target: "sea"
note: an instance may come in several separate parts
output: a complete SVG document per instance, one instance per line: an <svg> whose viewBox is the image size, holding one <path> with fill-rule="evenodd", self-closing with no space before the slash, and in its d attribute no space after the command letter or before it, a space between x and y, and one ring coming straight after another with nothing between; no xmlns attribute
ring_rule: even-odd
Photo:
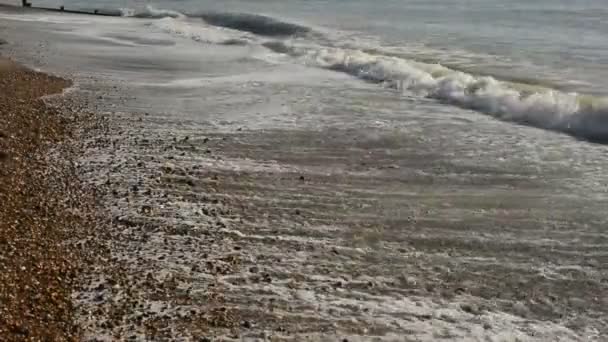
<svg viewBox="0 0 608 342"><path fill-rule="evenodd" d="M608 139L606 96L608 92L608 8L603 0L548 1L448 0L415 1L387 0L376 2L355 0L225 1L111 1L67 1L44 0L34 1L35 5L73 9L103 10L127 16L158 18L150 27L164 31L176 39L188 38L203 45L238 45L263 48L274 54L267 59L344 73L407 94L434 99L447 105L471 109L498 119L564 132L583 139L602 141Z"/></svg>
<svg viewBox="0 0 608 342"><path fill-rule="evenodd" d="M147 115L118 131L129 131L122 161L112 169L133 174L116 178L146 182L165 168L155 158L162 155L171 163L205 175L201 193L225 181L225 199L250 204L241 214L245 219L231 228L236 240L260 254L278 256L282 264L259 257L255 266L278 270L287 280L307 271L306 296L290 297L291 289L278 281L258 289L262 298L279 298L318 318L332 320L354 317L353 325L381 324L398 335L410 330L422 340L439 340L436 329L450 331L445 340L484 340L599 341L607 334L608 276L608 2L604 0L176 0L31 0L33 6L105 14L101 16L30 10L0 10L0 37L7 41L0 51L34 68L74 78L74 90L100 106L100 112L142 113ZM456 319L419 311L454 304L431 287L457 291L459 300L471 300L490 311L491 328L457 306L453 308ZM194 225L200 220L186 209L195 206L193 190L156 189L151 192L181 192L181 206L159 202L166 212L177 213L171 224ZM215 145L181 156L172 148L150 152L157 147L140 141L179 142L187 138L200 144L217 141L217 159ZM369 283L368 277L385 285L361 290L322 292L320 281ZM227 296L239 303L256 285L234 282ZM141 160L155 167L128 169L128 161ZM409 287L421 291L419 303L409 302ZM140 215L128 201L120 215ZM284 307L286 318L301 319Z"/></svg>

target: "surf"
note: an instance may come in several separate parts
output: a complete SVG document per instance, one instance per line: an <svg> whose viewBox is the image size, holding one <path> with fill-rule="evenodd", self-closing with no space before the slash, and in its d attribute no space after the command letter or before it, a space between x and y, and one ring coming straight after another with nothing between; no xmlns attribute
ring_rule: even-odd
<svg viewBox="0 0 608 342"><path fill-rule="evenodd" d="M167 9L160 9L150 5L146 5L143 10L138 10L131 8L121 8L120 10L121 16L127 17L144 18L154 19L171 18L185 18L186 15L178 11Z"/></svg>
<svg viewBox="0 0 608 342"><path fill-rule="evenodd" d="M291 57L293 62L337 72L345 73L367 82L372 82L411 95L434 99L442 103L476 111L500 120L568 134L577 138L597 143L608 144L608 98L570 92L551 87L540 80L536 83L532 76L524 82L502 79L491 76L474 74L448 67L438 63L428 63L383 53L381 48L374 49L374 53L365 52L366 46L360 49L339 47L340 41L332 41L327 37L322 37L312 28L284 22L277 19L255 15L217 13L209 16L201 16L207 24L225 29L222 39L208 39L197 33L193 34L192 27L197 25L186 26L178 20L162 19L166 30L198 41L222 44L259 44L274 53ZM282 40L275 40L275 36L291 36Z"/></svg>
<svg viewBox="0 0 608 342"><path fill-rule="evenodd" d="M311 28L301 25L279 20L271 17L256 14L238 13L204 13L199 15L205 22L212 25L219 26L252 33L264 36L301 36L311 32Z"/></svg>
<svg viewBox="0 0 608 342"><path fill-rule="evenodd" d="M184 37L203 43L234 45L259 44L273 53L289 56L293 62L337 72L345 73L367 82L372 82L407 94L434 99L442 103L476 111L501 120L569 134L577 138L608 145L608 98L557 89L540 81L535 83L532 75L525 83L462 71L437 63L430 63L384 53L380 46L371 52L368 46L340 47L340 42L318 34L312 27L289 22L281 19L257 14L220 12L192 14L146 6L142 11L127 9L120 10L122 16L136 18L157 19L150 25L173 35ZM200 25L196 24L196 20L200 20Z"/></svg>
<svg viewBox="0 0 608 342"><path fill-rule="evenodd" d="M608 143L608 99L572 92L568 93L539 85L523 84L501 80L488 76L479 76L451 69L440 64L429 64L397 57L367 53L360 50L318 46L307 44L300 45L274 41L263 43L265 47L276 53L289 55L306 65L349 74L362 80L379 84L412 95L434 99L448 105L452 105L490 115L501 120L565 133L581 139L604 144Z"/></svg>
<svg viewBox="0 0 608 342"><path fill-rule="evenodd" d="M292 23L264 15L245 13L216 12L184 13L168 9L161 9L148 5L142 10L138 10L131 8L124 8L120 9L121 16L129 17L155 19L170 18L178 19L189 18L198 18L210 25L251 33L263 36L277 37L278 36L300 36L305 35L311 32L311 28L303 25Z"/></svg>

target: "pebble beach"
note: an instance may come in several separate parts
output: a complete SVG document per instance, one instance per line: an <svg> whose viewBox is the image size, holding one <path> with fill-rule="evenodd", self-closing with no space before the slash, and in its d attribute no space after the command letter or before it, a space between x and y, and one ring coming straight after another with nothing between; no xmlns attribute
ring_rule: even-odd
<svg viewBox="0 0 608 342"><path fill-rule="evenodd" d="M208 42L182 32L193 23L169 18L133 18L48 14L1 7L0 38L0 96L0 341L600 341L608 332L608 265L605 206L605 148L565 134L507 123L427 99L396 95L393 88L367 83L335 70L330 72L287 63L283 54L218 39L236 32L206 26L195 33L213 34ZM253 41L269 29L238 35ZM181 34L166 30L168 24L179 26Z"/></svg>

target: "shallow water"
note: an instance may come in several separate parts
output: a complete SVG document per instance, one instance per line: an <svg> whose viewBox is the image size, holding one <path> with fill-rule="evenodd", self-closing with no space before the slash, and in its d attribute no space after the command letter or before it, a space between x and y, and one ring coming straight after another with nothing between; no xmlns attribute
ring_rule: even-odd
<svg viewBox="0 0 608 342"><path fill-rule="evenodd" d="M194 16L214 12L231 12L267 15L283 21L300 23L305 26L323 28L333 33L347 35L356 48L392 48L399 53L418 59L433 60L448 65L481 73L495 74L501 77L525 79L534 82L554 82L571 89L600 94L608 94L608 71L602 66L608 63L608 44L604 38L608 33L608 11L601 0L552 1L510 1L506 3L496 0L442 1L402 1L392 0L375 3L359 0L337 1L320 0L312 1L159 1L63 1L48 0L35 3L89 8L94 7L131 9L136 12L142 12L147 4L159 9L168 9Z"/></svg>
<svg viewBox="0 0 608 342"><path fill-rule="evenodd" d="M140 39L157 29L178 38L187 38L202 44L210 44L218 50L225 46L242 46L248 48L249 58L257 58L270 63L289 63L343 72L361 79L394 89L407 95L432 98L446 104L475 110L502 120L563 132L579 138L602 143L608 141L608 100L606 96L608 72L602 65L607 64L608 46L602 37L608 34L608 24L603 19L605 10L596 2L590 1L534 3L517 2L504 6L498 2L472 1L458 3L441 1L423 2L407 2L387 1L379 5L358 1L334 2L329 1L245 2L233 1L220 3L200 1L158 2L140 2L108 1L100 3L62 2L67 8L86 8L101 7L117 15L158 19L129 39ZM40 5L58 6L58 2L39 2Z"/></svg>

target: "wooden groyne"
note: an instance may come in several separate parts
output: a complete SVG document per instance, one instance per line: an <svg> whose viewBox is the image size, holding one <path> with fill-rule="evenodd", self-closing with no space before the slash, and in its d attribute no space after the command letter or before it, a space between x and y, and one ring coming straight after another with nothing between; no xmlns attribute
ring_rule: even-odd
<svg viewBox="0 0 608 342"><path fill-rule="evenodd" d="M35 6L30 2L26 0L22 0L22 7L25 9L29 9L41 11L52 12L58 12L74 14L92 15L107 16L119 16L122 14L117 11L106 10L102 9L93 9L89 10L77 9L76 10L72 9L66 9L64 5L56 8L52 7L41 7Z"/></svg>

